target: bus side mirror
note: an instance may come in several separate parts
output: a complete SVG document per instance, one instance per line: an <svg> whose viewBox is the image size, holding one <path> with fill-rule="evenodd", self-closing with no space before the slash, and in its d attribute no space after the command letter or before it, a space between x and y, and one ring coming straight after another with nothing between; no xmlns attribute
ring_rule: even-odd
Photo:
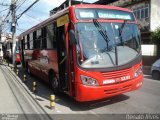
<svg viewBox="0 0 160 120"><path fill-rule="evenodd" d="M70 30L69 35L70 41L70 45L76 44L75 34L73 30Z"/></svg>

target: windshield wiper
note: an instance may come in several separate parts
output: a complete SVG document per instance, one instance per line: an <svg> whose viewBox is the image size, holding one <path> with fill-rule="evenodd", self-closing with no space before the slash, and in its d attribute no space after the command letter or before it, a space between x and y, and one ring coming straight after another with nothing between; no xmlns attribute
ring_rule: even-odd
<svg viewBox="0 0 160 120"><path fill-rule="evenodd" d="M109 41L110 41L109 37L108 38L107 31L103 28L103 26L99 23L97 19L93 19L93 22L95 26L98 29L99 32L103 38L103 37L107 44L107 47L105 47L104 49L103 48L101 52L106 52L109 57L113 65L115 66L115 64L113 58L111 57L110 53L108 53L108 51L111 51L113 49L113 46L109 46ZM107 52L106 51L107 51ZM118 64L118 63L117 64Z"/></svg>
<svg viewBox="0 0 160 120"><path fill-rule="evenodd" d="M122 38L122 33L124 28L125 28L127 21L128 20L124 20L124 22L122 24L120 29L119 30L119 34L120 40L122 45L124 45L124 42Z"/></svg>
<svg viewBox="0 0 160 120"><path fill-rule="evenodd" d="M110 41L106 31L98 21L97 19L93 19L93 22L96 28L98 28L98 30L102 37L103 37L107 44L107 51L111 50L109 48L109 44L108 46L109 41ZM104 50L103 49L103 51L104 51Z"/></svg>

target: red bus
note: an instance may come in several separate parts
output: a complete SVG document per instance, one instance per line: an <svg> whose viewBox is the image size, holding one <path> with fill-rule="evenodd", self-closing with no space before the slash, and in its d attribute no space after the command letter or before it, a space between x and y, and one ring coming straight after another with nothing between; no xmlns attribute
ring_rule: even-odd
<svg viewBox="0 0 160 120"><path fill-rule="evenodd" d="M88 4L88 5L83 4L79 5L70 6L56 13L46 20L33 27L20 35L20 39L22 48L22 59L28 72L31 73L49 83L52 87L54 92L63 91L76 100L81 102L86 101L91 101L106 98L131 91L135 90L141 87L143 80L141 52L141 43L140 32L135 18L133 12L127 9L113 6L95 5Z"/></svg>
<svg viewBox="0 0 160 120"><path fill-rule="evenodd" d="M4 44L4 58L9 61L11 62L12 60L12 42L10 41L5 41ZM16 59L15 60L17 64L20 64L21 62L20 54L19 45L18 39L16 39Z"/></svg>

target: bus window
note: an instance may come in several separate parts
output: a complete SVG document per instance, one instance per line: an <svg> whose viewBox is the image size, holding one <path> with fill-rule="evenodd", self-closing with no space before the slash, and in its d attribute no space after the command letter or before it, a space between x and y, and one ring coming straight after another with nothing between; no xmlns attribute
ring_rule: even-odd
<svg viewBox="0 0 160 120"><path fill-rule="evenodd" d="M30 33L29 36L30 40L29 38L29 43L30 49L33 49L33 33Z"/></svg>
<svg viewBox="0 0 160 120"><path fill-rule="evenodd" d="M53 49L54 48L53 43L54 38L53 40L54 33L53 28L53 24L51 24L47 26L47 49Z"/></svg>
<svg viewBox="0 0 160 120"><path fill-rule="evenodd" d="M46 40L47 35L46 31L46 27L43 27L42 30L42 37L41 41L42 39L41 44L41 49L45 49L47 45L47 38Z"/></svg>
<svg viewBox="0 0 160 120"><path fill-rule="evenodd" d="M37 29L37 34L36 45L36 49L40 49L41 47L41 37L42 39L41 34L41 29L39 29L38 31Z"/></svg>
<svg viewBox="0 0 160 120"><path fill-rule="evenodd" d="M37 32L35 30L33 33L33 47L34 49L37 48L36 42L37 36Z"/></svg>
<svg viewBox="0 0 160 120"><path fill-rule="evenodd" d="M24 45L25 47L23 48L27 49L28 45L27 47L27 36L25 36L25 40Z"/></svg>
<svg viewBox="0 0 160 120"><path fill-rule="evenodd" d="M27 49L30 49L30 45L29 42L30 42L29 33L27 36Z"/></svg>

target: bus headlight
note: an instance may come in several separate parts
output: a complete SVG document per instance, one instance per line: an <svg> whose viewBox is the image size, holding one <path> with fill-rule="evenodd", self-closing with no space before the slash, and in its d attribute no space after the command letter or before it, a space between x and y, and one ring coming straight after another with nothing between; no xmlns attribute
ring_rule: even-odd
<svg viewBox="0 0 160 120"><path fill-rule="evenodd" d="M139 76L143 73L142 68L141 66L134 74L134 77L138 77Z"/></svg>
<svg viewBox="0 0 160 120"><path fill-rule="evenodd" d="M87 76L81 75L80 77L82 81L82 82L84 85L93 86L98 86L99 85L97 80L93 78Z"/></svg>

